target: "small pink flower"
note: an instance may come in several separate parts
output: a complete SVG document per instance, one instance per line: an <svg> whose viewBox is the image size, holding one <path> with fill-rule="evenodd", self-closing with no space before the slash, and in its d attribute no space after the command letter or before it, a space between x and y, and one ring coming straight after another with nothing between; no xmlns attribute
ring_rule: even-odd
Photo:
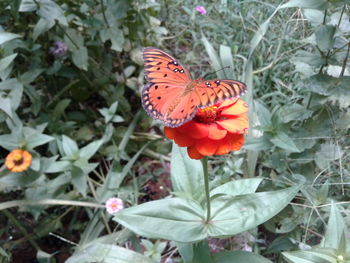
<svg viewBox="0 0 350 263"><path fill-rule="evenodd" d="M123 209L124 207L123 201L119 198L113 197L107 200L105 205L106 209L109 214L113 214Z"/></svg>
<svg viewBox="0 0 350 263"><path fill-rule="evenodd" d="M203 7L205 6L201 6L199 5L197 6L196 6L195 10L199 12L201 15L205 15L207 12L205 8Z"/></svg>

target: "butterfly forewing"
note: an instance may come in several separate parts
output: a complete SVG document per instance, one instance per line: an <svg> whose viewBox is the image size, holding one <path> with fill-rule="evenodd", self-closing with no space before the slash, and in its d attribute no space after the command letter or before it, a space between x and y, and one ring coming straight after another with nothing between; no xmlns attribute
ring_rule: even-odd
<svg viewBox="0 0 350 263"><path fill-rule="evenodd" d="M143 49L143 57L145 65L145 75L148 81L156 83L160 82L161 83L165 83L184 84L192 81L190 74L178 61L166 53L158 49L149 47Z"/></svg>

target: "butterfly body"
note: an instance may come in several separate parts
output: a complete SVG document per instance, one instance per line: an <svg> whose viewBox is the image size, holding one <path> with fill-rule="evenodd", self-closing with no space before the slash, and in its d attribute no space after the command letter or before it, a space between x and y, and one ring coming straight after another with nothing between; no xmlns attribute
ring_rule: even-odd
<svg viewBox="0 0 350 263"><path fill-rule="evenodd" d="M176 127L182 125L193 118L197 109L206 107L227 99L241 96L246 90L246 85L241 82L233 80L223 80L219 79L209 80L205 80L202 78L192 79L190 72L183 67L178 61L163 51L156 48L149 47L143 49L143 55L145 66L145 76L148 82L142 91L142 104L148 115L155 119L162 121L165 126Z"/></svg>

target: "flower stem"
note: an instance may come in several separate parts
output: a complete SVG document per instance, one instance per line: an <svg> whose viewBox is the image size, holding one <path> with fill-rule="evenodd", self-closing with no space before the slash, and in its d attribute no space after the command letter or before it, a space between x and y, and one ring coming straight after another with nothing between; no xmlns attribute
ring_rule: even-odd
<svg viewBox="0 0 350 263"><path fill-rule="evenodd" d="M205 156L201 161L202 162L204 179L205 192L206 196L207 214L205 223L209 223L211 215L210 198L209 187L209 183L208 166L208 157Z"/></svg>

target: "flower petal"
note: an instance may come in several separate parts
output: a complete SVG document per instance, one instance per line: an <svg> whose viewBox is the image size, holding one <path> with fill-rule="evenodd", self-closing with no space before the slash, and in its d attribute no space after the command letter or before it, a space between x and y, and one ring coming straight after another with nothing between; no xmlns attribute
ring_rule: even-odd
<svg viewBox="0 0 350 263"><path fill-rule="evenodd" d="M185 147L192 146L195 142L195 140L187 135L188 134L183 134L179 132L177 132L175 136L174 140L177 145L181 147Z"/></svg>
<svg viewBox="0 0 350 263"><path fill-rule="evenodd" d="M222 128L225 129L231 133L240 134L245 132L249 126L249 124L248 119L246 114L243 115L236 118L230 118L223 120L219 120L215 122Z"/></svg>
<svg viewBox="0 0 350 263"><path fill-rule="evenodd" d="M199 160L199 159L203 158L203 154L202 156L198 151L195 146L191 146L187 148L187 150L188 154L191 159L195 159Z"/></svg>
<svg viewBox="0 0 350 263"><path fill-rule="evenodd" d="M168 127L165 126L164 128L164 132L165 136L169 139L174 139L176 134L176 129Z"/></svg>
<svg viewBox="0 0 350 263"><path fill-rule="evenodd" d="M216 151L215 155L223 155L229 153L231 150L231 143L229 139L229 136L226 136L226 137L219 141L218 143L218 147Z"/></svg>
<svg viewBox="0 0 350 263"><path fill-rule="evenodd" d="M195 146L199 153L205 156L209 156L213 155L216 151L218 147L217 141L205 138L205 139L196 140Z"/></svg>
<svg viewBox="0 0 350 263"><path fill-rule="evenodd" d="M208 138L214 140L219 140L223 139L226 135L227 134L227 130L223 129L222 127L217 125L216 123L211 123L209 127L209 131Z"/></svg>
<svg viewBox="0 0 350 263"><path fill-rule="evenodd" d="M235 103L231 103L231 105L227 103L226 104L226 105L224 104L226 101L220 105L220 109L222 109L221 114L223 116L230 116L234 115L235 116L240 115L244 113L248 112L248 106L246 102L240 99L238 99Z"/></svg>
<svg viewBox="0 0 350 263"><path fill-rule="evenodd" d="M192 120L192 121L189 122L177 128L179 132L185 134L190 137L194 139L199 139L207 137L209 132L209 125L202 123L197 122Z"/></svg>
<svg viewBox="0 0 350 263"><path fill-rule="evenodd" d="M244 143L244 136L241 134L228 134L228 136L227 137L231 144L231 150L236 151L240 150Z"/></svg>

